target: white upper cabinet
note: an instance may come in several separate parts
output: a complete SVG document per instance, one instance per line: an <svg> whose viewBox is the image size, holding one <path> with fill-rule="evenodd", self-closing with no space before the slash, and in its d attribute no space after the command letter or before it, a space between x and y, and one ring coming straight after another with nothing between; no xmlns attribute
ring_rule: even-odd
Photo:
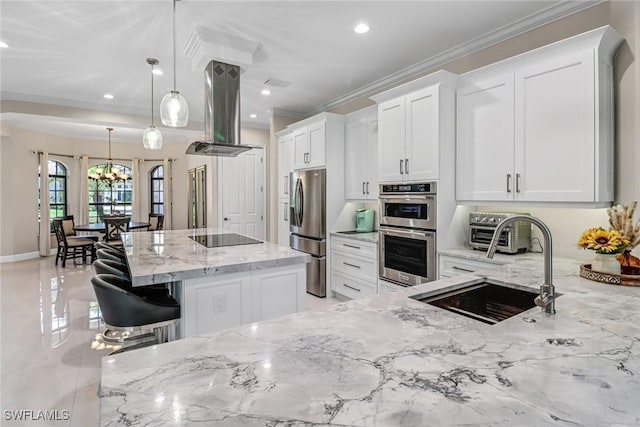
<svg viewBox="0 0 640 427"><path fill-rule="evenodd" d="M569 54L523 67L515 72L515 152L516 200L529 201L573 202L591 202L595 200L595 161L596 133L595 118L594 55L591 51Z"/></svg>
<svg viewBox="0 0 640 427"><path fill-rule="evenodd" d="M293 131L293 149L294 169L300 169L322 167L326 165L326 134L327 120L333 117L323 113L320 117L312 118L289 126Z"/></svg>
<svg viewBox="0 0 640 427"><path fill-rule="evenodd" d="M290 133L286 133L282 134L279 134L277 139L278 141L278 198L289 198L289 175L293 168L293 161L292 157L293 145L293 135Z"/></svg>
<svg viewBox="0 0 640 427"><path fill-rule="evenodd" d="M489 79L472 83L460 88L457 93L457 148L456 152L457 190L457 198L464 200L513 200L513 163L514 143L513 100L514 96L513 75L507 74Z"/></svg>
<svg viewBox="0 0 640 427"><path fill-rule="evenodd" d="M353 200L378 199L377 171L378 161L378 149L377 145L378 133L377 107L373 106L347 115L345 125L345 198Z"/></svg>
<svg viewBox="0 0 640 427"><path fill-rule="evenodd" d="M378 104L379 131L378 146L378 174L379 182L394 182L428 180L436 180L440 178L441 144L454 144L455 129L452 125L455 112L455 97L454 92L457 76L444 70L435 73L382 93L372 97Z"/></svg>
<svg viewBox="0 0 640 427"><path fill-rule="evenodd" d="M466 74L457 93L457 123L456 194L458 201L482 201L495 202L512 201L536 204L605 206L613 200L613 149L614 145L613 94L613 56L622 39L616 31L607 26L517 56Z"/></svg>

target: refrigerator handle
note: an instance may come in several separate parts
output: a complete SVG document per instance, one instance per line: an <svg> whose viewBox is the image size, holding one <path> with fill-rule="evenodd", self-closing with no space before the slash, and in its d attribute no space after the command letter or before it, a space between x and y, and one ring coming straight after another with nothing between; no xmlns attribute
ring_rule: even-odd
<svg viewBox="0 0 640 427"><path fill-rule="evenodd" d="M295 204L295 211L297 223L296 226L302 226L303 215L304 195L302 181L299 177L296 183Z"/></svg>

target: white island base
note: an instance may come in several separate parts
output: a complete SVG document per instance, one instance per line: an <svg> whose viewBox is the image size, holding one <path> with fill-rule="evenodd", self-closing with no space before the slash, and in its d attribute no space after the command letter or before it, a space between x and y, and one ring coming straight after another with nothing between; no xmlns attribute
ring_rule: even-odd
<svg viewBox="0 0 640 427"><path fill-rule="evenodd" d="M182 313L179 329L179 338L190 337L258 321L270 319L304 310L306 289L306 264L298 264L261 270L246 271L215 276L208 276L183 280L175 289L179 292L178 297L181 301Z"/></svg>

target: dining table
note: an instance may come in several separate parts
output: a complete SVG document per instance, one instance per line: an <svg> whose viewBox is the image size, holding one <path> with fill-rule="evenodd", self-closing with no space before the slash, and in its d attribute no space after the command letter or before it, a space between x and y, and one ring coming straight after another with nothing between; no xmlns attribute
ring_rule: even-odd
<svg viewBox="0 0 640 427"><path fill-rule="evenodd" d="M84 224L78 224L74 225L74 231L93 232L99 232L103 233L106 231L105 222L98 222L100 223ZM147 228L150 226L150 222L143 222L129 221L128 229L131 230Z"/></svg>

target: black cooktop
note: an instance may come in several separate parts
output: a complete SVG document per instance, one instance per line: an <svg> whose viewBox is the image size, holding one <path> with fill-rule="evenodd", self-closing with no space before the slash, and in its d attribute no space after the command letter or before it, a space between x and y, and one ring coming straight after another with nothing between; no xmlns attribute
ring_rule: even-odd
<svg viewBox="0 0 640 427"><path fill-rule="evenodd" d="M252 244L264 243L258 240L234 233L226 233L224 234L216 234L206 235L188 236L193 240L208 248Z"/></svg>

